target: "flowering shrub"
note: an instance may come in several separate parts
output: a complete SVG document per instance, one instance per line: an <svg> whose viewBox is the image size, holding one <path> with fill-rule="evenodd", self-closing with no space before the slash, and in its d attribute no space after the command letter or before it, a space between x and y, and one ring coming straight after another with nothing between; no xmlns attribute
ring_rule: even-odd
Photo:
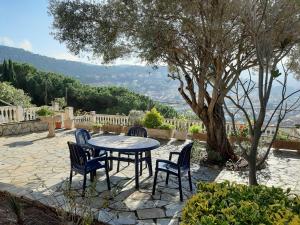
<svg viewBox="0 0 300 225"><path fill-rule="evenodd" d="M182 220L182 225L194 225L198 224L205 225L236 225L240 224L289 225L293 225L300 224L300 200L299 196L293 197L288 191L284 191L280 188L261 186L250 186L226 182L220 183L206 183L202 182L198 184L198 189L197 194L190 198L183 209Z"/></svg>
<svg viewBox="0 0 300 225"><path fill-rule="evenodd" d="M202 131L202 130L201 126L197 125L193 125L189 128L189 132L193 134L197 133L201 133Z"/></svg>

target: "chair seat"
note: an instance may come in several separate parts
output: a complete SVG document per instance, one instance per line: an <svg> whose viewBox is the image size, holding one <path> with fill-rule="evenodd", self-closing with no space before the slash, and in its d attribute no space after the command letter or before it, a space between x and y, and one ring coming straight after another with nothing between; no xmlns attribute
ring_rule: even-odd
<svg viewBox="0 0 300 225"><path fill-rule="evenodd" d="M159 170L170 171L170 172L178 174L178 166L172 165L174 164L169 164L165 162L160 162L158 163L158 167L157 169ZM180 170L181 174L188 172L189 168L181 167L180 166Z"/></svg>
<svg viewBox="0 0 300 225"><path fill-rule="evenodd" d="M101 168L105 168L105 166L104 162L97 161L91 160L92 161L88 161L86 165L86 171L88 172L96 170Z"/></svg>

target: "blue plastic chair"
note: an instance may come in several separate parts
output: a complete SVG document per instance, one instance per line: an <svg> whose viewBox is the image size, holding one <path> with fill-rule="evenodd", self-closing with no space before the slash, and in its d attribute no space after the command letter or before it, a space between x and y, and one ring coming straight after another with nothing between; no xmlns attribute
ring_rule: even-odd
<svg viewBox="0 0 300 225"><path fill-rule="evenodd" d="M134 126L129 129L127 133L127 136L131 136L146 137L148 136L147 131L144 127L136 126ZM134 155L136 153L126 152L119 152L118 154L118 158L120 158L122 154L124 154L128 156L129 159L130 155ZM120 166L120 160L118 160L117 168L117 172L119 172ZM140 175L142 175L142 162L140 162ZM143 153L141 151L140 155L141 159ZM128 166L129 164L131 162L128 162ZM147 164L146 165L147 167Z"/></svg>
<svg viewBox="0 0 300 225"><path fill-rule="evenodd" d="M190 167L190 157L193 144L193 142L189 143L190 144L185 145L181 151L182 152L170 152L169 159L170 160L164 160L158 159L156 162L156 166L154 180L152 193L154 196L156 185L158 172L160 171L165 172L167 173L166 180L166 184L168 184L169 176L171 174L178 177L179 188L180 196L180 201L183 201L182 189L181 180L182 175L188 173L188 177L189 181L190 191L192 191L192 185ZM173 155L178 155L178 158L177 163L171 161Z"/></svg>
<svg viewBox="0 0 300 225"><path fill-rule="evenodd" d="M85 193L86 183L86 178L87 174L90 174L90 178L93 182L96 175L96 171L99 169L104 168L106 173L107 183L107 187L109 191L110 189L110 183L108 169L108 158L106 157L96 157L92 159L88 160L87 153L82 147L82 146L72 142L68 142L68 144L70 155L71 168L70 171L70 186L71 188L73 172L80 174L84 176L83 187L83 191L82 195L83 197Z"/></svg>
<svg viewBox="0 0 300 225"><path fill-rule="evenodd" d="M92 147L88 144L88 140L92 139L90 134L87 130L83 129L78 129L75 131L75 135L76 143L82 147L85 151L89 151L91 156L93 157L106 156L106 152L104 151L99 150L101 149L96 149Z"/></svg>

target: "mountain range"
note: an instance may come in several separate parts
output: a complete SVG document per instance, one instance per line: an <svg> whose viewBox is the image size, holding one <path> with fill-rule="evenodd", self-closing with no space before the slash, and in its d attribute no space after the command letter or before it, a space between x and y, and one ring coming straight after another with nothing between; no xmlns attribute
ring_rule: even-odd
<svg viewBox="0 0 300 225"><path fill-rule="evenodd" d="M96 86L107 86L105 85L122 86L134 91L149 96L157 101L171 105L176 105L178 109L184 102L179 94L177 90L178 86L177 82L172 80L167 76L168 72L167 67L159 67L155 69L149 66L123 65L116 65L110 66L100 65L96 65L72 61L57 59L37 54L18 48L3 46L0 45L0 62L7 58L17 62L28 63L41 70L49 72L54 72L73 77L84 83Z"/></svg>

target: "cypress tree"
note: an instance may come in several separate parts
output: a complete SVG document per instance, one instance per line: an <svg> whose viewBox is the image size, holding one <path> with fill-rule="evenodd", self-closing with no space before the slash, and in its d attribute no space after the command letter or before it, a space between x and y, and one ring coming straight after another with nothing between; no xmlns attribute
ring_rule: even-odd
<svg viewBox="0 0 300 225"><path fill-rule="evenodd" d="M7 61L4 59L2 67L2 73L1 80L4 81L9 81L9 74Z"/></svg>
<svg viewBox="0 0 300 225"><path fill-rule="evenodd" d="M14 70L13 62L9 59L8 64L8 77L9 79L7 80L13 84L17 83L16 82L16 74Z"/></svg>

